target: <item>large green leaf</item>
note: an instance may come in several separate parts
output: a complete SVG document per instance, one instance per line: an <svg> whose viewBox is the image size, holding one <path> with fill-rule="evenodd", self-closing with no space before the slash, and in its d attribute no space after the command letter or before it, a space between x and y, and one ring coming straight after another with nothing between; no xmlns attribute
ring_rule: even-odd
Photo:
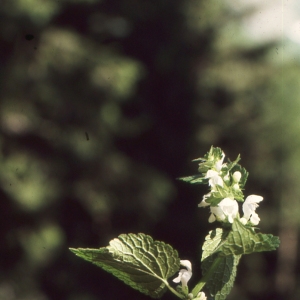
<svg viewBox="0 0 300 300"><path fill-rule="evenodd" d="M133 288L141 292L154 298L160 298L166 289L166 284L167 279L175 274L179 270L180 262L177 251L172 248L171 246L160 241L155 241L149 236L141 233L139 234L123 234L116 238L110 241L109 246L98 249L70 248L70 250L80 257L95 264L118 278Z"/></svg>
<svg viewBox="0 0 300 300"><path fill-rule="evenodd" d="M225 242L221 245L219 250L226 255L235 254L235 255L244 254L250 254L254 252L272 251L279 247L280 241L278 237L268 234L256 233L252 227L247 227L240 222L239 220L235 219L232 226L232 229L228 235Z"/></svg>
<svg viewBox="0 0 300 300"><path fill-rule="evenodd" d="M202 259L203 260L208 256L214 253L219 252L223 255L228 255L235 254L233 255L250 254L256 252L270 251L274 250L279 247L280 242L278 237L268 234L256 233L254 228L243 225L238 219L235 219L230 230L218 228L214 230L210 231L203 246L203 250Z"/></svg>
<svg viewBox="0 0 300 300"><path fill-rule="evenodd" d="M209 277L208 281L206 282L206 286L209 290L210 294L214 296L214 300L224 300L228 295L233 287L236 275L237 266L240 259L241 255L218 256L218 252L216 254L209 256L203 261L201 266L204 277L209 270L210 272L213 266L213 271Z"/></svg>
<svg viewBox="0 0 300 300"><path fill-rule="evenodd" d="M203 247L202 260L201 268L204 276L207 276L208 280L206 283L206 287L208 288L211 295L213 295L215 300L224 300L230 292L233 286L236 275L236 271L239 260L242 255L229 255L225 256L219 251L220 245L225 242L229 232L230 231L218 228L209 233L205 240ZM207 274L208 271L211 274Z"/></svg>

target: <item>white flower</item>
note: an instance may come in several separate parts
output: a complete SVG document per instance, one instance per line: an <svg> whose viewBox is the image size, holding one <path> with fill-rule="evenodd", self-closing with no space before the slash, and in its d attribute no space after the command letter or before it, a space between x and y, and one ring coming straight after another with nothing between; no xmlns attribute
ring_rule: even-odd
<svg viewBox="0 0 300 300"><path fill-rule="evenodd" d="M209 202L208 204L205 200L211 195L209 194L205 194L207 195L204 195L203 199L199 205L198 203L198 207L205 207L210 206L210 208L210 210L211 214L208 220L210 224L211 223L217 220L220 221L224 221L227 216L228 222L233 223L233 219L238 215L238 206L237 201L229 198L225 198L216 206L212 206L211 207Z"/></svg>
<svg viewBox="0 0 300 300"><path fill-rule="evenodd" d="M244 215L242 219L241 217L241 221L244 225L245 224L249 221L250 218L250 222L254 225L256 225L259 223L260 219L256 212L255 211L258 206L260 206L257 204L263 200L263 197L255 195L251 195L249 196L248 196L243 204L243 209Z"/></svg>
<svg viewBox="0 0 300 300"><path fill-rule="evenodd" d="M222 221L225 219L225 216L222 210L219 206L212 206L210 207L211 213L211 214L208 220L209 222L210 223L211 223L217 220Z"/></svg>
<svg viewBox="0 0 300 300"><path fill-rule="evenodd" d="M225 155L226 154L222 153L222 158L218 161L215 164L215 170L208 170L205 177L208 178L209 178L209 187L210 185L213 189L216 185L218 185L223 187L223 180L221 176L220 175L223 164L223 162Z"/></svg>
<svg viewBox="0 0 300 300"><path fill-rule="evenodd" d="M221 208L217 206L211 206L210 208L211 214L208 220L210 224L211 223L217 220L216 219L220 220L224 220L225 218L224 214ZM211 194L209 193L203 196L203 200L198 204L198 207L205 207L210 206L210 203L208 203L205 201Z"/></svg>
<svg viewBox="0 0 300 300"><path fill-rule="evenodd" d="M207 203L205 200L211 196L211 193L206 194L204 195L202 200L198 205L198 207L205 207L210 205L210 203Z"/></svg>
<svg viewBox="0 0 300 300"><path fill-rule="evenodd" d="M222 157L215 165L216 170L219 172L221 171L223 165L223 161L225 157L225 155L223 151L222 153Z"/></svg>
<svg viewBox="0 0 300 300"><path fill-rule="evenodd" d="M206 178L209 178L209 186L214 187L217 185L224 187L223 186L223 180L221 176L218 174L220 173L214 170L208 170L206 174Z"/></svg>
<svg viewBox="0 0 300 300"><path fill-rule="evenodd" d="M187 284L190 279L192 275L192 266L190 261L188 260L181 260L180 263L183 266L187 268L188 269L180 269L178 277L177 276L174 280L173 278L173 282L177 283L181 282L182 283L182 287L187 287Z"/></svg>
<svg viewBox="0 0 300 300"><path fill-rule="evenodd" d="M217 220L216 219L220 220L224 220L225 218L224 214L221 208L217 206L212 206L211 207L209 202L208 204L205 200L211 196L211 193L207 193L209 194L204 195L202 200L198 205L198 207L204 207L210 206L210 209L211 213L211 214L208 220L210 224L211 223Z"/></svg>
<svg viewBox="0 0 300 300"><path fill-rule="evenodd" d="M206 297L204 292L199 292L197 296L196 300L207 300L207 297Z"/></svg>
<svg viewBox="0 0 300 300"><path fill-rule="evenodd" d="M236 218L236 217L238 213L238 205L236 200L233 200L229 198L226 198L222 200L218 205L222 210L224 214L224 215L228 217L228 221L231 223L233 223L233 219Z"/></svg>
<svg viewBox="0 0 300 300"><path fill-rule="evenodd" d="M233 223L233 219L238 215L238 205L236 200L233 200L229 198L224 198L218 205L218 206L210 206L211 214L208 221L211 223L215 221L216 220L220 221L224 221L227 218L230 223ZM204 200L200 203L202 207L207 205L202 204L202 202L204 201L206 203Z"/></svg>

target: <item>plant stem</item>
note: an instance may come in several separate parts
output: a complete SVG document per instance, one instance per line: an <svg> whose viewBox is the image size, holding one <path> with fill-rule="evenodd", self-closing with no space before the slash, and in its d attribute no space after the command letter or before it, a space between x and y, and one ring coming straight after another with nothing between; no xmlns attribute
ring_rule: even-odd
<svg viewBox="0 0 300 300"><path fill-rule="evenodd" d="M185 299L185 296L181 294L171 287L167 281L164 281L164 282L169 290L178 297L182 299Z"/></svg>

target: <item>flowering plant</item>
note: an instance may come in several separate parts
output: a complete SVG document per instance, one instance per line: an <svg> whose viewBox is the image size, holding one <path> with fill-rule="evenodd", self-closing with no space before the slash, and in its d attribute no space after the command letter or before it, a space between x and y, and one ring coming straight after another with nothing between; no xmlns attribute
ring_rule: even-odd
<svg viewBox="0 0 300 300"><path fill-rule="evenodd" d="M142 233L136 234L123 234L109 242L109 246L96 249L70 248L76 255L101 267L135 289L154 298L160 298L167 289L181 299L207 300L206 294L201 290L205 287L211 299L220 300L226 299L234 283L238 263L242 255L258 252L275 250L279 245L279 238L269 234L258 233L256 226L260 220L256 210L263 197L256 195L250 195L244 200L243 190L249 173L238 164L240 157L239 155L235 161L224 163L225 153L219 148L211 147L210 151L202 158L193 160L199 162L199 174L179 179L193 184L195 183L208 184L210 191L204 196L198 207L209 207L210 211L208 222L219 222L221 227L210 231L206 237L202 249L201 265L203 276L197 285L190 291L188 287L188 282L192 275L192 266L189 260L180 260L178 252L169 245L160 241L155 241L149 236ZM173 279L173 283L182 283L175 288L167 281L178 272L178 276ZM242 203L243 216L240 218L238 201ZM180 264L184 267L180 270Z"/></svg>

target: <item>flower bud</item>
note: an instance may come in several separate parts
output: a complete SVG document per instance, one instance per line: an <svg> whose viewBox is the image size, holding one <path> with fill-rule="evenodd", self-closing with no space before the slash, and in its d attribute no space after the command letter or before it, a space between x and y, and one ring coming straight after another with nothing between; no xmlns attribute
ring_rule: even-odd
<svg viewBox="0 0 300 300"><path fill-rule="evenodd" d="M239 171L236 171L232 176L234 182L238 183L240 180L242 175L241 174Z"/></svg>
<svg viewBox="0 0 300 300"><path fill-rule="evenodd" d="M229 173L227 173L224 177L224 181L229 181L230 177L229 178Z"/></svg>
<svg viewBox="0 0 300 300"><path fill-rule="evenodd" d="M240 190L239 184L237 183L236 182L233 186L233 189L236 190Z"/></svg>
<svg viewBox="0 0 300 300"><path fill-rule="evenodd" d="M196 299L199 300L197 299L202 300L207 300L207 297L206 297L204 292L199 292Z"/></svg>

